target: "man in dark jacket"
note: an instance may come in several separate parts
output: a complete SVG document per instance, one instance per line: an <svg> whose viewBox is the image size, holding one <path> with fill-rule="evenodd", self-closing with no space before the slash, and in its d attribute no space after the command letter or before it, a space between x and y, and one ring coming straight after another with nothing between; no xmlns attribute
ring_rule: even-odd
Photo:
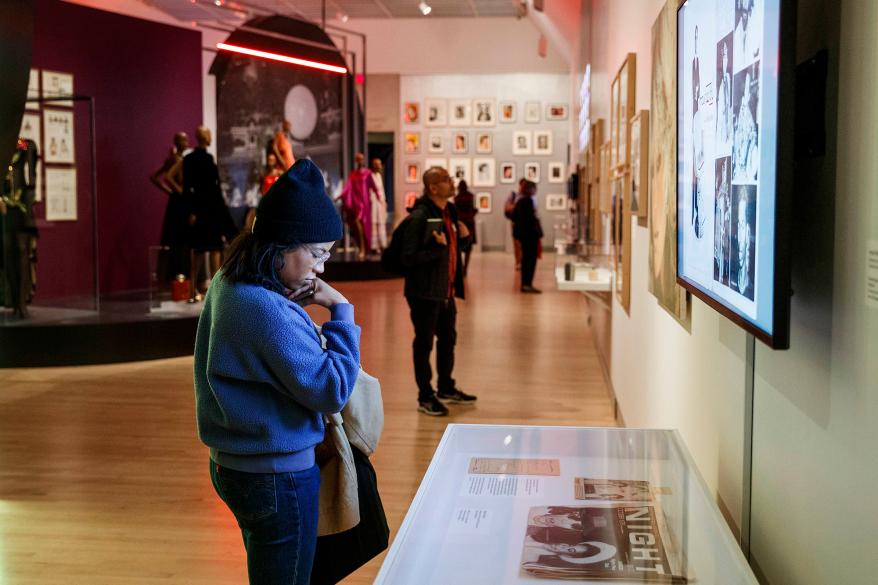
<svg viewBox="0 0 878 585"><path fill-rule="evenodd" d="M456 312L455 297L464 298L461 246L471 237L466 227L459 223L455 207L450 201L454 194L453 181L445 168L432 167L423 174L424 195L418 199L411 212L409 223L404 233L402 261L406 267L405 292L415 333L413 344L413 359L418 393L419 411L432 416L445 416L449 411L441 401L459 404L472 404L477 398L458 390L452 377L456 336ZM437 341L437 393L433 391L430 358L434 336Z"/></svg>
<svg viewBox="0 0 878 585"><path fill-rule="evenodd" d="M521 293L541 293L541 291L533 286L533 282L539 251L539 243L543 236L541 225L536 213L533 197L536 193L536 184L530 181L526 181L523 188L523 197L517 201L513 213L513 235L515 239L521 242L522 253L521 274Z"/></svg>

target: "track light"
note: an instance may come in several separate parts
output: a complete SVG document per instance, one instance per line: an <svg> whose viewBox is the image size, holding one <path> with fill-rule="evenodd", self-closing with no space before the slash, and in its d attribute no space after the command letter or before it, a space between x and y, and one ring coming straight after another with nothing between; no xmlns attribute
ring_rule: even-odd
<svg viewBox="0 0 878 585"><path fill-rule="evenodd" d="M423 16L424 15L425 16L430 14L432 10L432 8L426 1L422 0L421 1L418 6Z"/></svg>
<svg viewBox="0 0 878 585"><path fill-rule="evenodd" d="M347 23L349 19L348 15L342 11L338 11L336 14L336 18L343 23Z"/></svg>

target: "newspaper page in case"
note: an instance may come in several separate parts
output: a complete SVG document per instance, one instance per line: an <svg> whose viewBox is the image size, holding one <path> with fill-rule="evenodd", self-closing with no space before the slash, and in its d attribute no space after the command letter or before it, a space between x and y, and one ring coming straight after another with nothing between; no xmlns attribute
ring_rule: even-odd
<svg viewBox="0 0 878 585"><path fill-rule="evenodd" d="M576 500L603 500L633 502L649 502L653 500L650 490L649 482L636 480L596 479L576 477L574 481L574 494Z"/></svg>
<svg viewBox="0 0 878 585"><path fill-rule="evenodd" d="M472 457L469 463L468 474L492 474L560 476L560 460L553 459L492 458Z"/></svg>
<svg viewBox="0 0 878 585"><path fill-rule="evenodd" d="M651 504L612 504L587 506L544 506L530 508L522 556L522 571L537 577L572 580L631 580L644 583L688 583L687 578L679 566L673 566L665 548L665 538L659 525L660 512Z"/></svg>

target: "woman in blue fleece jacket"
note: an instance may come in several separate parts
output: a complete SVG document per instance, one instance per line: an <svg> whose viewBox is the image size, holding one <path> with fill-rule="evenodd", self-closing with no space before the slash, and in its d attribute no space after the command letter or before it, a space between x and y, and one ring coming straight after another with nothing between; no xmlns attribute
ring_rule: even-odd
<svg viewBox="0 0 878 585"><path fill-rule="evenodd" d="M353 306L338 292L319 278L334 242L342 237L341 219L325 193L322 172L309 160L300 160L274 184L258 205L252 232L241 233L231 246L226 261L209 288L197 330L194 365L196 408L199 437L210 449L210 473L215 490L234 515L242 531L251 584L308 584L316 545L320 475L313 449L324 437L323 413L339 412L347 402L358 374L360 329L353 321ZM313 322L303 308L311 303L328 308L332 318L321 327L327 344L325 350Z"/></svg>

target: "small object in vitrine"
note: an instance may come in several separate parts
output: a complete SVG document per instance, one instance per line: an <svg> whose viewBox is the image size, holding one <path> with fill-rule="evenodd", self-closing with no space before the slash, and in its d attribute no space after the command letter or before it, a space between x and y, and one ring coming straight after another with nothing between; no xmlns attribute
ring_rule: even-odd
<svg viewBox="0 0 878 585"><path fill-rule="evenodd" d="M574 265L570 262L564 263L564 273L566 281L570 281L574 280L575 276Z"/></svg>
<svg viewBox="0 0 878 585"><path fill-rule="evenodd" d="M182 274L178 274L172 283L172 301L187 301L190 297L190 281Z"/></svg>
<svg viewBox="0 0 878 585"><path fill-rule="evenodd" d="M598 479L575 477L574 482L574 494L576 500L605 500L635 502L643 501L647 502L652 501L649 482L636 480ZM598 271L590 271L596 274Z"/></svg>

